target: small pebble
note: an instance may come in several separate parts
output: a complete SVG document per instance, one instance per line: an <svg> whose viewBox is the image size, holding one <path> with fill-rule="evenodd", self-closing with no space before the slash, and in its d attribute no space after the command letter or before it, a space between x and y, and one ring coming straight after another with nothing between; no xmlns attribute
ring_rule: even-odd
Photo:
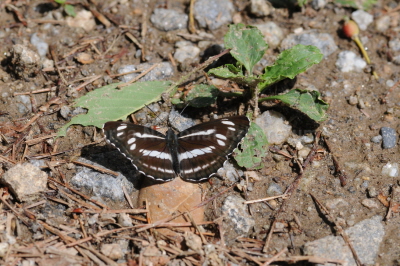
<svg viewBox="0 0 400 266"><path fill-rule="evenodd" d="M370 209L377 208L379 208L379 206L377 202L376 202L372 199L365 199L363 200L362 200L361 204L366 207Z"/></svg>
<svg viewBox="0 0 400 266"><path fill-rule="evenodd" d="M282 190L281 186L277 185L279 184L273 183L271 184L270 184L267 190L267 195L270 196L276 196L281 195L283 194L283 190Z"/></svg>
<svg viewBox="0 0 400 266"><path fill-rule="evenodd" d="M380 144L382 140L382 136L380 135L376 135L378 136L375 136L371 138L371 142L379 144L379 142Z"/></svg>
<svg viewBox="0 0 400 266"><path fill-rule="evenodd" d="M382 171L382 175L392 177L398 177L399 175L399 165L396 163L392 163L388 162L387 164L383 166Z"/></svg>
<svg viewBox="0 0 400 266"><path fill-rule="evenodd" d="M370 187L367 189L368 195L370 198L374 198L378 195L375 187Z"/></svg>
<svg viewBox="0 0 400 266"><path fill-rule="evenodd" d="M380 133L382 137L382 146L384 149L388 149L392 148L396 145L397 139L396 130L392 128L388 127L382 127L380 131Z"/></svg>
<svg viewBox="0 0 400 266"><path fill-rule="evenodd" d="M180 13L174 10L161 8L156 8L150 18L151 21L154 25L157 28L164 31L168 31L186 28L187 26L188 19L188 15L183 13Z"/></svg>
<svg viewBox="0 0 400 266"><path fill-rule="evenodd" d="M350 105L356 105L358 102L358 97L356 96L350 96L348 101Z"/></svg>
<svg viewBox="0 0 400 266"><path fill-rule="evenodd" d="M121 248L119 244L114 243L112 244L102 244L100 249L103 254L113 260L115 260L120 259L123 255L122 249Z"/></svg>
<svg viewBox="0 0 400 266"><path fill-rule="evenodd" d="M204 28L208 28L210 30L215 30L219 28L223 25L232 22L232 14L235 9L231 1L227 0L217 0L219 1L211 0L196 0L194 6L194 16L198 23L200 27Z"/></svg>
<svg viewBox="0 0 400 266"><path fill-rule="evenodd" d="M338 59L335 64L338 69L342 72L349 72L353 71L360 72L367 66L366 62L362 58L351 51L343 51L339 53L338 58Z"/></svg>
<svg viewBox="0 0 400 266"><path fill-rule="evenodd" d="M250 13L251 13L256 16L260 17L264 17L269 15L271 13L271 9L272 5L267 1L263 0L250 0Z"/></svg>
<svg viewBox="0 0 400 266"><path fill-rule="evenodd" d="M265 42L267 43L269 47L277 47L282 40L285 36L283 29L273 21L268 21L268 22L260 24L256 24L253 26L256 26L261 32L264 37Z"/></svg>

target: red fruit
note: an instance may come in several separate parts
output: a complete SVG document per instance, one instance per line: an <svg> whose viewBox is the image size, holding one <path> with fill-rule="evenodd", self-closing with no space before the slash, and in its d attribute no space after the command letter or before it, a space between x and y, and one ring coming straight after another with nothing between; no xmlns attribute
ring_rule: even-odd
<svg viewBox="0 0 400 266"><path fill-rule="evenodd" d="M345 36L349 38L353 38L359 34L359 28L356 22L352 20L346 20L343 26L343 32Z"/></svg>

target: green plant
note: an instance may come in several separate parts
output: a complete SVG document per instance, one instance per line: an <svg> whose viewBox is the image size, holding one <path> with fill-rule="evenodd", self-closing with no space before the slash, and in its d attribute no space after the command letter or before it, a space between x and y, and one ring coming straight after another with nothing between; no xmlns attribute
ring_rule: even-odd
<svg viewBox="0 0 400 266"><path fill-rule="evenodd" d="M67 15L74 17L76 16L76 14L75 9L73 5L67 4L67 0L54 0L54 1L62 6Z"/></svg>

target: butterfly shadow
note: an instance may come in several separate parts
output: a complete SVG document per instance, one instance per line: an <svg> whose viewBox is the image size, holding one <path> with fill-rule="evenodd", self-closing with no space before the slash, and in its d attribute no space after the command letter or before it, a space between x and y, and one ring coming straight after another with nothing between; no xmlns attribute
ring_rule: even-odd
<svg viewBox="0 0 400 266"><path fill-rule="evenodd" d="M103 146L87 146L82 149L82 153L81 157L91 161L98 164L107 169L120 173L127 178L127 180L133 184L134 188L138 190L141 186L140 184L143 177L135 168L129 160L117 150L112 147L108 145Z"/></svg>

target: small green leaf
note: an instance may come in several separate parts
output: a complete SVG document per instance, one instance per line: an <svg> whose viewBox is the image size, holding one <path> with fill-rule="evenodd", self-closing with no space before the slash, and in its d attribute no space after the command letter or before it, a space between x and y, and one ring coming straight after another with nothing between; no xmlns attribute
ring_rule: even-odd
<svg viewBox="0 0 400 266"><path fill-rule="evenodd" d="M230 53L237 61L245 67L248 72L248 75L252 75L254 65L263 57L268 46L265 42L261 33L259 29L253 26L246 26L240 23L238 24L234 24L229 26L229 30L224 39L224 43L226 48L231 49Z"/></svg>
<svg viewBox="0 0 400 266"><path fill-rule="evenodd" d="M65 4L66 2L66 0L55 0L56 3L61 4Z"/></svg>
<svg viewBox="0 0 400 266"><path fill-rule="evenodd" d="M209 70L208 73L209 75L213 75L220 78L230 79L235 82L240 84L249 86L250 87L255 87L258 83L263 81L264 80L255 76L244 76L241 71L237 71L241 69L239 69L232 65L228 64L227 65Z"/></svg>
<svg viewBox="0 0 400 266"><path fill-rule="evenodd" d="M317 91L309 91L296 89L290 91L287 93L282 95L272 96L260 99L259 100L260 102L266 100L279 100L288 105L292 107L297 109L305 114L315 121L319 122L323 121L327 118L326 116L326 112L329 107L329 105L320 98L320 93Z"/></svg>
<svg viewBox="0 0 400 266"><path fill-rule="evenodd" d="M147 104L157 101L170 84L170 82L162 81L150 81L148 82L138 82L120 89L117 89L118 83L111 84L94 90L88 93L75 101L74 106L79 106L88 109L88 113L73 117L70 122L63 126L58 132L58 136L65 136L67 128L71 125L76 124L80 124L84 126L95 126L101 128L105 122L124 119L130 114L138 110Z"/></svg>
<svg viewBox="0 0 400 266"><path fill-rule="evenodd" d="M190 104L188 105L198 108L206 107L216 102L216 100L219 94L219 90L214 86L205 84L199 84L194 87L187 95L184 101Z"/></svg>
<svg viewBox="0 0 400 266"><path fill-rule="evenodd" d="M235 66L231 64L226 64L226 65L216 68L210 69L208 72L209 75L213 75L222 78L226 78L226 79L239 77L243 77L242 69L240 67L238 68Z"/></svg>
<svg viewBox="0 0 400 266"><path fill-rule="evenodd" d="M68 15L72 17L75 17L76 15L75 9L74 6L70 5L69 6L68 4L64 6L64 9L67 14Z"/></svg>
<svg viewBox="0 0 400 266"><path fill-rule="evenodd" d="M274 65L265 68L265 73L261 76L265 81L260 83L259 88L262 89L275 83L286 78L293 79L297 75L309 69L313 65L319 63L323 59L323 55L317 47L310 45L306 46L300 44L293 47L282 52L278 57Z"/></svg>
<svg viewBox="0 0 400 266"><path fill-rule="evenodd" d="M239 166L244 167L248 169L259 169L263 167L261 164L262 160L266 155L266 152L268 148L268 141L262 129L255 123L251 123L249 130L241 145L241 150L237 149L234 150L235 155L234 157L237 162Z"/></svg>

